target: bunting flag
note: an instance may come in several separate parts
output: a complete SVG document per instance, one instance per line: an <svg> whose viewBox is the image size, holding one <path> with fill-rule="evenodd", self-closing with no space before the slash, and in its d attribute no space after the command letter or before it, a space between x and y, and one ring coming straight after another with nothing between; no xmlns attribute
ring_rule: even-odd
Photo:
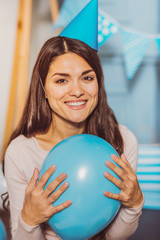
<svg viewBox="0 0 160 240"><path fill-rule="evenodd" d="M144 208L151 209L156 209L160 210L160 145L139 145L139 156L137 172L137 177L142 191L144 195L145 201Z"/></svg>
<svg viewBox="0 0 160 240"><path fill-rule="evenodd" d="M103 13L101 12L103 11L99 11L98 16L98 45L99 47L105 43L103 42L105 42L116 33L118 32L118 26L116 25L112 22L112 18L110 16Z"/></svg>
<svg viewBox="0 0 160 240"><path fill-rule="evenodd" d="M122 47L126 72L126 76L128 80L131 80L134 76L144 59L146 52L150 45L151 41L155 40L160 54L160 34L152 34L146 33L128 28L122 25L112 17L105 12L99 9L98 18L98 47L102 46L105 42L117 33L122 33ZM53 27L53 31L59 29L59 34L68 24L82 9L88 2L93 0L75 0L77 1L69 0L65 0L61 8L58 18Z"/></svg>
<svg viewBox="0 0 160 240"><path fill-rule="evenodd" d="M70 21L85 7L90 0L82 0L78 1L69 0L65 0L62 6L58 17L54 25L53 26L53 30L54 32L57 28L61 30L60 31L67 26Z"/></svg>
<svg viewBox="0 0 160 240"><path fill-rule="evenodd" d="M155 39L156 42L158 47L159 53L160 55L160 38Z"/></svg>
<svg viewBox="0 0 160 240"><path fill-rule="evenodd" d="M141 64L144 58L145 53L149 46L151 42L151 39L144 35L134 32L121 30L122 34L123 52L125 63L127 76L128 80L131 80L139 67Z"/></svg>

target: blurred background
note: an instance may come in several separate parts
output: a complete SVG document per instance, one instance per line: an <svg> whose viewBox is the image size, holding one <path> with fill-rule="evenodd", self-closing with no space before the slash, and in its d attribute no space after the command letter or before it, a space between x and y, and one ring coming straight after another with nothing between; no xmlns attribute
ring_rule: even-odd
<svg viewBox="0 0 160 240"><path fill-rule="evenodd" d="M109 103L120 123L125 125L135 133L139 143L139 161L137 175L146 200L139 226L136 232L130 239L135 240L143 239L148 240L158 240L160 235L160 108L160 18L159 14L160 10L160 0L99 0L99 54L103 68L105 80L105 86L107 93ZM59 33L71 20L90 0L11 0L0 0L0 66L1 75L0 84L0 148L1 160L3 157L3 153L10 134L16 125L20 116L30 80L33 67L40 49L45 41L49 38ZM4 222L8 231L8 239L10 239L9 228L9 214L2 210L2 201L0 198L0 217ZM7 191L6 185L0 168L0 194Z"/></svg>

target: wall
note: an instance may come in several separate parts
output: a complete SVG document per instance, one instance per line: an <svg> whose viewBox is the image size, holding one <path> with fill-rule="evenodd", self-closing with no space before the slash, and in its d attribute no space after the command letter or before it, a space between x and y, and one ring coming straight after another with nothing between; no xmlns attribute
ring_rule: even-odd
<svg viewBox="0 0 160 240"><path fill-rule="evenodd" d="M105 84L109 102L115 113L120 123L127 125L136 135L140 143L153 143L160 142L159 119L160 121L158 105L160 93L160 86L159 63L158 50L156 44L153 42L147 52L144 61L136 75L130 82L126 80L125 70L122 52L121 34L117 34L103 45L99 51L104 71L105 79ZM102 0L99 5L106 12L119 21L122 25L145 32L155 34L160 32L158 23L159 13L159 0L120 0L122 1L114 0Z"/></svg>
<svg viewBox="0 0 160 240"><path fill-rule="evenodd" d="M4 0L0 0L0 74L1 72L0 81L0 146L1 148L4 131L5 125L6 112L8 103L9 88L11 75L12 67L12 62L14 49L15 35L16 24L17 14L18 0L11 0L13 1L8 0L2 1Z"/></svg>
<svg viewBox="0 0 160 240"><path fill-rule="evenodd" d="M8 101L10 86L10 81L11 77L13 60L15 40L18 9L18 0L0 0L0 33L1 31L0 40L0 69L1 73L0 86L0 155L2 146L4 133L6 116L7 112L8 105ZM38 53L42 45L47 39L53 35L52 30L52 24L51 20L50 11L49 1L39 0L33 0L33 5L31 41L30 49L28 81L30 80L32 69Z"/></svg>

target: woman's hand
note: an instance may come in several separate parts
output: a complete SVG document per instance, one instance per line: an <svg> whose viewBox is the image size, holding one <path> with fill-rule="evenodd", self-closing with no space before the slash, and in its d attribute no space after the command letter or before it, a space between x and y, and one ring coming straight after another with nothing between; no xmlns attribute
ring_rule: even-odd
<svg viewBox="0 0 160 240"><path fill-rule="evenodd" d="M46 221L53 215L58 212L70 206L72 203L71 201L67 201L62 204L59 205L54 207L52 205L68 187L69 185L67 182L63 183L61 187L57 190L53 192L59 185L61 183L66 179L67 176L64 172L60 175L45 188L47 189L43 190L45 186L45 185L49 178L54 172L56 168L54 164L45 172L38 182L37 184L37 182L39 175L39 170L36 168L32 177L27 187L25 192L25 196L23 206L21 213L22 218L25 223L29 225L36 225Z"/></svg>
<svg viewBox="0 0 160 240"><path fill-rule="evenodd" d="M143 197L137 178L136 174L127 160L124 154L123 155L122 153L121 158L115 155L111 155L112 160L120 166L120 167L117 166L113 163L109 161L106 162L106 166L109 168L118 175L120 179L118 179L107 172L104 173L104 176L113 183L121 190L120 194L116 194L105 191L104 194L107 197L115 199L120 201L123 206L131 208L135 208L139 206L142 202L143 201Z"/></svg>

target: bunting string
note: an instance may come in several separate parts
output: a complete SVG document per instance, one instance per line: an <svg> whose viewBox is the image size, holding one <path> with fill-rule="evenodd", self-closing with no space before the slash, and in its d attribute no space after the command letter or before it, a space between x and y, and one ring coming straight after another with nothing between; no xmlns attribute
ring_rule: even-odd
<svg viewBox="0 0 160 240"><path fill-rule="evenodd" d="M149 48L153 40L156 44L160 55L160 34L153 34L144 32L131 28L122 25L114 18L99 8L98 19L98 42L99 48L113 36L117 33L120 33L122 36L122 47L125 66L127 79L129 80L133 79L134 76L143 61L148 48ZM79 0L75 1L69 0L65 0L62 6L58 17L53 27L53 31L59 30L57 31L60 32L82 9L90 0Z"/></svg>
<svg viewBox="0 0 160 240"><path fill-rule="evenodd" d="M99 26L98 37L99 47L105 43L108 39L118 32L121 33L122 39L122 45L124 61L127 79L130 80L132 79L143 61L147 50L151 44L151 42L155 40L156 43L160 54L160 34L152 34L140 31L130 28L123 26L117 21L112 17L101 10L99 10Z"/></svg>

